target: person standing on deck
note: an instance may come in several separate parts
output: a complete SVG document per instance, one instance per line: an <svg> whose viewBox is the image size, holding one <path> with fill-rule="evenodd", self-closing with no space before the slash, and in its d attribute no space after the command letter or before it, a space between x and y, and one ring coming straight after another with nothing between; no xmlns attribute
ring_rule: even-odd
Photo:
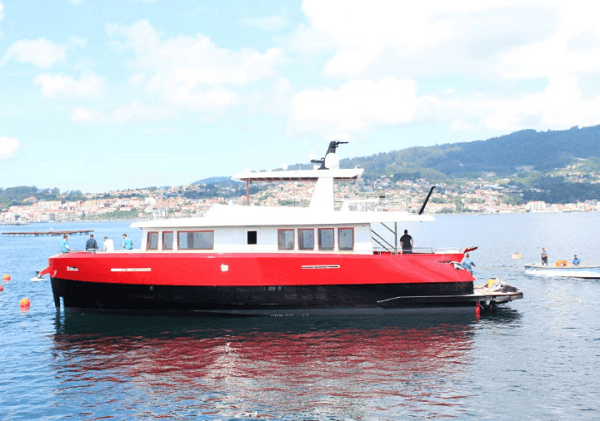
<svg viewBox="0 0 600 421"><path fill-rule="evenodd" d="M403 253L409 254L412 253L413 243L413 238L408 234L408 230L404 229L404 234L400 239L400 241L402 248Z"/></svg>
<svg viewBox="0 0 600 421"><path fill-rule="evenodd" d="M128 235L124 233L123 236L123 248L127 250L132 250L133 248L133 243L131 239L126 236Z"/></svg>
<svg viewBox="0 0 600 421"><path fill-rule="evenodd" d="M114 251L114 242L106 236L104 238L103 249L105 252L108 251Z"/></svg>
<svg viewBox="0 0 600 421"><path fill-rule="evenodd" d="M581 262L581 260L576 256L578 255L574 255L574 258L572 262L574 266L578 266Z"/></svg>
<svg viewBox="0 0 600 421"><path fill-rule="evenodd" d="M86 245L86 251L96 251L98 250L98 246L97 242L94 237L94 234L90 234L90 238L87 240Z"/></svg>
<svg viewBox="0 0 600 421"><path fill-rule="evenodd" d="M65 253L69 253L70 251L70 247L68 243L68 237L66 234L63 236L63 240L61 242L61 252Z"/></svg>
<svg viewBox="0 0 600 421"><path fill-rule="evenodd" d="M466 253L462 261L461 260L461 265L471 273L471 275L473 275L473 271L472 267L476 266L473 261L469 258L469 253Z"/></svg>
<svg viewBox="0 0 600 421"><path fill-rule="evenodd" d="M547 266L548 266L548 253L547 253L545 248L542 248L541 259L541 261L542 265Z"/></svg>

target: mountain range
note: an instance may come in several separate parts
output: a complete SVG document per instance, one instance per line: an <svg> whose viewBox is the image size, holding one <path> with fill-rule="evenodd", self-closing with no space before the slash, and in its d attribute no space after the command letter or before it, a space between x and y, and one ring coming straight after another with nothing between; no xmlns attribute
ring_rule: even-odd
<svg viewBox="0 0 600 421"><path fill-rule="evenodd" d="M539 132L534 130L524 130L491 139L431 146L427 147L413 147L365 157L342 159L340 163L341 167L352 167L359 165L365 169L365 176L377 176L385 174L408 174L416 172L426 172L454 177L470 177L492 172L500 176L514 174L524 170L534 170L546 173L558 168L563 168L580 158L600 157L600 125L584 128L574 127L568 130Z"/></svg>

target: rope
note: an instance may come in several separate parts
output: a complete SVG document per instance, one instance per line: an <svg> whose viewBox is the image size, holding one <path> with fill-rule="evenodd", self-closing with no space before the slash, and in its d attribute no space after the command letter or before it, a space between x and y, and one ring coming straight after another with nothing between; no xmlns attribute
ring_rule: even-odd
<svg viewBox="0 0 600 421"><path fill-rule="evenodd" d="M523 272L524 268L518 269L520 268L509 268L503 267L505 268L500 267L488 266L476 266L475 269L482 269L498 271L513 272Z"/></svg>

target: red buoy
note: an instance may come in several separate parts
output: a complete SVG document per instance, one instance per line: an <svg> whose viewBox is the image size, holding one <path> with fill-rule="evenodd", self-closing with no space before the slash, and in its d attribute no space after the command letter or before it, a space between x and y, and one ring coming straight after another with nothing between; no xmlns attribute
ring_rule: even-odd
<svg viewBox="0 0 600 421"><path fill-rule="evenodd" d="M479 302L476 302L476 307L475 309L476 313L476 317L479 318L481 314L481 307Z"/></svg>
<svg viewBox="0 0 600 421"><path fill-rule="evenodd" d="M5 281L9 281L11 280L11 276L9 274L5 274L3 277L4 282Z"/></svg>
<svg viewBox="0 0 600 421"><path fill-rule="evenodd" d="M2 292L4 288L2 287L4 286L0 285L0 292Z"/></svg>
<svg viewBox="0 0 600 421"><path fill-rule="evenodd" d="M22 309L24 308L28 309L30 306L30 300L27 298L22 298L20 301L20 306Z"/></svg>

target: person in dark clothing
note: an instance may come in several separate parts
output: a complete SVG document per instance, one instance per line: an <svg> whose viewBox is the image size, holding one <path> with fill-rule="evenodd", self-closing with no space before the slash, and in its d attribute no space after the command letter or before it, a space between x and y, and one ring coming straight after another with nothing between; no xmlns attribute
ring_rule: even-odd
<svg viewBox="0 0 600 421"><path fill-rule="evenodd" d="M413 238L408 234L408 230L404 230L404 234L400 239L400 241L403 253L409 254L412 253L413 243Z"/></svg>
<svg viewBox="0 0 600 421"><path fill-rule="evenodd" d="M541 259L541 264L545 266L548 266L548 253L547 253L545 248L542 248Z"/></svg>
<svg viewBox="0 0 600 421"><path fill-rule="evenodd" d="M98 245L96 240L94 239L94 235L92 234L90 234L90 238L87 240L86 245L86 251L95 251L98 249Z"/></svg>

